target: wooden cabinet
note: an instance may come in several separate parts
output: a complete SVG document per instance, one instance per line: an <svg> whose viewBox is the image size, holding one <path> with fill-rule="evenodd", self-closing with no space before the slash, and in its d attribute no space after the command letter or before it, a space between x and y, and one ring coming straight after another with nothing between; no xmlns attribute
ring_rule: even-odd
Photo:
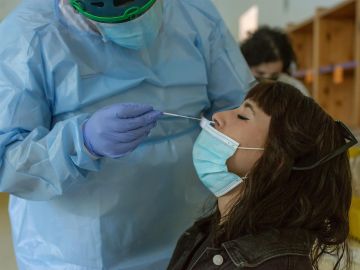
<svg viewBox="0 0 360 270"><path fill-rule="evenodd" d="M347 0L334 7L329 9L318 9L314 17L300 24L289 26L288 32L298 60L298 69L293 75L302 80L308 88L315 99L326 111L336 119L341 120L353 129L360 129L360 15L360 0Z"/></svg>
<svg viewBox="0 0 360 270"><path fill-rule="evenodd" d="M289 33L293 48L296 54L297 60L297 66L298 70L293 74L296 77L301 79L313 97L314 92L314 88L313 84L314 80L313 64L314 60L314 46L313 48L314 40L314 25L313 18L300 24L292 27Z"/></svg>

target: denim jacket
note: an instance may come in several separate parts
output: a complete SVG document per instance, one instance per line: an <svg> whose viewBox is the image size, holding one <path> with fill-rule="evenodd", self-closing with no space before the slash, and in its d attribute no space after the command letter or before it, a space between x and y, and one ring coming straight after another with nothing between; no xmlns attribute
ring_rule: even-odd
<svg viewBox="0 0 360 270"><path fill-rule="evenodd" d="M182 235L178 242L167 270L211 270L215 269L224 270L240 269L253 270L312 270L309 254L314 240L306 230L276 230L268 231L255 235L246 235L230 241L224 242L217 248L207 247L197 258L193 258L196 250L207 237L209 224L202 224L201 221L196 223Z"/></svg>

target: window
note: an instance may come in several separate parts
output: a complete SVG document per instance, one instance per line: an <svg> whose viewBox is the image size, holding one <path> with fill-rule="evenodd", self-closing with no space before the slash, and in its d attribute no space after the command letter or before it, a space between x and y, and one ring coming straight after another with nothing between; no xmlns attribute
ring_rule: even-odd
<svg viewBox="0 0 360 270"><path fill-rule="evenodd" d="M240 42L247 38L249 35L249 33L253 32L258 29L259 10L258 6L254 5L239 17L239 40Z"/></svg>

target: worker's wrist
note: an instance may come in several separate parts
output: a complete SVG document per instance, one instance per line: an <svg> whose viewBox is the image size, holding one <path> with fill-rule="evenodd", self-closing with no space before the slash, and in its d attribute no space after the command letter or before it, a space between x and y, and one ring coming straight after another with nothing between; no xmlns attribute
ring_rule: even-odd
<svg viewBox="0 0 360 270"><path fill-rule="evenodd" d="M91 146L90 148L88 147L86 141L87 143L85 132L84 133L85 124L87 121L86 119L82 124L80 128L82 134L83 144L82 144L84 151L92 160L96 160L101 158L103 157L98 155L92 151Z"/></svg>

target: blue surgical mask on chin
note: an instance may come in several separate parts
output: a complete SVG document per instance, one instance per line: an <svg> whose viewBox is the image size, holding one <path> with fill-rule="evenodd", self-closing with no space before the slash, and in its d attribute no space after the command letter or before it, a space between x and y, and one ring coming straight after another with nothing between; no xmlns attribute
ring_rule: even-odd
<svg viewBox="0 0 360 270"><path fill-rule="evenodd" d="M148 47L153 43L157 36L160 30L162 23L163 15L163 11L162 0L157 0L151 9L138 18L127 22L110 24L104 23L97 23L98 28L102 35L105 41L110 40L120 46L131 49L138 50Z"/></svg>
<svg viewBox="0 0 360 270"><path fill-rule="evenodd" d="M193 160L195 168L200 179L205 186L217 197L221 197L233 189L241 183L245 177L241 177L233 173L229 172L226 163L229 158L234 155L237 149L263 151L265 148L256 148L240 147L238 142L235 141L229 137L215 129L211 124L211 122L203 118L201 122L202 131L199 135L193 147Z"/></svg>

